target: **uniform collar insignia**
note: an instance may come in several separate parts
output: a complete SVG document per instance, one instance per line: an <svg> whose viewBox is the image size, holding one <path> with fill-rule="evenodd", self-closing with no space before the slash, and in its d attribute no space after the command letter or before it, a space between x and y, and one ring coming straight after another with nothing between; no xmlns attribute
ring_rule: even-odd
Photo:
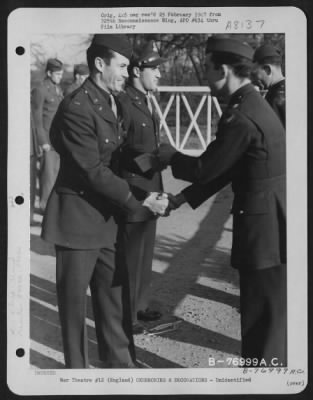
<svg viewBox="0 0 313 400"><path fill-rule="evenodd" d="M235 116L234 114L230 112L226 112L223 119L224 123L230 123L233 119L234 121Z"/></svg>
<svg viewBox="0 0 313 400"><path fill-rule="evenodd" d="M87 78L85 82L84 82L82 86L88 93L91 100L95 105L104 104L105 104L109 105L109 101L110 95L106 91L102 89L97 85L95 84L91 78Z"/></svg>
<svg viewBox="0 0 313 400"><path fill-rule="evenodd" d="M242 100L246 94L252 92L250 91L255 91L255 89L253 85L249 83L240 88L235 92L232 95L229 102L229 106L231 106L231 107L235 104L240 104Z"/></svg>
<svg viewBox="0 0 313 400"><path fill-rule="evenodd" d="M83 85L81 86L83 90L88 96L98 114L102 116L105 120L109 120L111 122L116 123L116 118L113 113L109 104L109 94L102 89L97 86L90 78L87 78Z"/></svg>

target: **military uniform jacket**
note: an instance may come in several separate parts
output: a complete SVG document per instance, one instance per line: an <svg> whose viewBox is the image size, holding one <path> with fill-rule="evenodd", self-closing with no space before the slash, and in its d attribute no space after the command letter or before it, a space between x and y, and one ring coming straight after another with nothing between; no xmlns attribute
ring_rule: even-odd
<svg viewBox="0 0 313 400"><path fill-rule="evenodd" d="M151 192L163 191L163 186L161 173L155 170L152 165L147 171L143 171L136 162L137 157L144 154L155 155L159 144L159 121L153 109L152 115L146 103L145 94L131 86L126 86L126 92L120 96L121 103L124 110L124 121L126 133L126 139L122 150L121 176L127 180L134 195L139 200L143 200ZM132 222L145 220L154 218L152 214L146 209L142 209L127 219Z"/></svg>
<svg viewBox="0 0 313 400"><path fill-rule="evenodd" d="M285 81L284 79L275 84L275 85L271 86L266 94L265 98L269 103L280 119L284 126L285 128Z"/></svg>
<svg viewBox="0 0 313 400"><path fill-rule="evenodd" d="M48 77L38 86L33 88L31 97L33 118L38 137L38 145L51 144L49 137L49 132L52 120L54 116L63 97L62 91L59 85L54 84Z"/></svg>
<svg viewBox="0 0 313 400"><path fill-rule="evenodd" d="M120 146L123 140L121 127L122 121L116 118L108 102L109 95L100 89L89 77L78 90L67 96L63 100L52 123L50 135L52 144L60 156L60 168L58 178L50 196L44 218L42 235L44 239L59 245L75 249L95 249L113 245L115 240L116 226L115 218L121 211L126 213L135 211L142 205L132 196L127 182L118 176L120 152Z"/></svg>
<svg viewBox="0 0 313 400"><path fill-rule="evenodd" d="M198 183L189 187L183 191L190 205L195 208L213 194L231 182L234 193L234 199L232 208L233 218L233 238L231 262L234 267L242 269L260 269L279 265L286 262L286 198L285 175L286 167L285 148L285 131L277 116L269 105L255 89L249 84L244 86L234 93L226 110L220 120L215 140L209 145L204 153L198 158L189 157L176 152L172 160L172 169L174 177Z"/></svg>

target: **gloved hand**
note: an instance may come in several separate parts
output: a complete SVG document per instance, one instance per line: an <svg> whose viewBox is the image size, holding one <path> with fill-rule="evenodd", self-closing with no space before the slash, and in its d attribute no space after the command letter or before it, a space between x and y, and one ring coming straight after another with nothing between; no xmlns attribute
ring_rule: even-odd
<svg viewBox="0 0 313 400"><path fill-rule="evenodd" d="M163 216L168 206L169 202L168 198L166 193L151 192L149 195L143 202L143 206L147 207L154 215L158 215Z"/></svg>

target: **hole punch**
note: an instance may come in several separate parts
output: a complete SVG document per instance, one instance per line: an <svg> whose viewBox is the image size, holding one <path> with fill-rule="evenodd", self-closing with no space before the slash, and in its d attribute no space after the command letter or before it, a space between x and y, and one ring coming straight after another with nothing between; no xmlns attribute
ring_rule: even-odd
<svg viewBox="0 0 313 400"><path fill-rule="evenodd" d="M25 48L21 46L18 46L15 50L17 55L23 55L25 52Z"/></svg>
<svg viewBox="0 0 313 400"><path fill-rule="evenodd" d="M16 356L21 358L22 357L25 355L25 350L22 348L18 348L16 351Z"/></svg>
<svg viewBox="0 0 313 400"><path fill-rule="evenodd" d="M15 203L18 205L20 205L24 203L24 199L23 196L16 196L15 199Z"/></svg>

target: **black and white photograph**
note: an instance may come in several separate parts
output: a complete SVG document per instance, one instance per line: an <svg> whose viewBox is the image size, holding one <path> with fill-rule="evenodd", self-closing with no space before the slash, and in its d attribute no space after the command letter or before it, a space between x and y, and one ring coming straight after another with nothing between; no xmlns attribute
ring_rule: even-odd
<svg viewBox="0 0 313 400"><path fill-rule="evenodd" d="M306 19L304 13L296 7L156 8L58 9L17 9L9 17L9 81L8 190L9 194L8 291L8 385L14 393L25 395L69 394L148 394L155 390L161 394L291 394L303 391L307 383L307 289L306 86ZM14 105L17 93L22 106L18 111Z"/></svg>

